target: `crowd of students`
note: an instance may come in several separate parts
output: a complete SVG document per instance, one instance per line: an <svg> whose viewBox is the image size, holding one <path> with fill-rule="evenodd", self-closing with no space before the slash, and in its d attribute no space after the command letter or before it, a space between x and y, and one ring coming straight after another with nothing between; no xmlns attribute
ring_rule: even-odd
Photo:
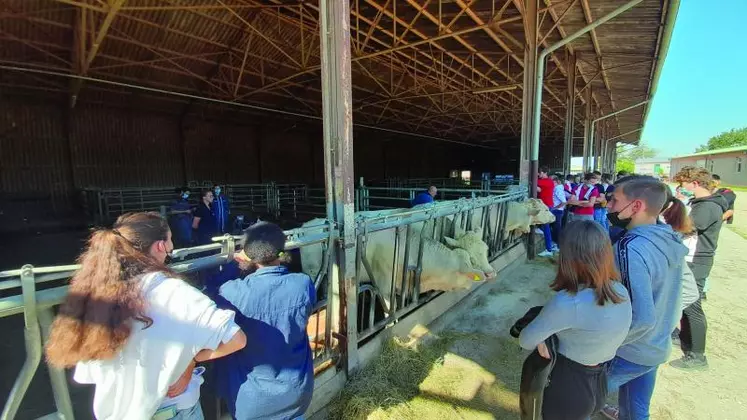
<svg viewBox="0 0 747 420"><path fill-rule="evenodd" d="M551 287L557 292L543 308L532 308L516 326L522 348L536 350L523 365L546 385L538 391L540 402L522 403L522 418L567 419L583 420L598 412L611 419L647 419L658 368L668 360L674 343L681 348L684 356L669 363L672 367L688 371L705 370L709 366L705 355L707 323L702 303L706 281L712 267L722 223L733 217L735 194L727 188L719 188L718 177L699 167L684 167L672 180L679 184L676 190L654 177L619 173L615 183L610 185L612 176L595 173L584 174L582 183L577 177L548 176L546 167L539 170L538 195L557 217L554 226L542 226L547 248L540 255L549 256L558 251L558 272ZM604 406L608 391L619 391L618 406ZM522 391L522 399L537 398L530 393ZM536 362L539 357L547 360L544 364Z"/></svg>
<svg viewBox="0 0 747 420"><path fill-rule="evenodd" d="M174 247L171 230L166 220L156 212L121 215L112 228L95 231L80 258L81 268L71 280L69 292L52 326L46 349L48 364L61 368L75 368L74 381L96 385L92 411L97 419L155 419L202 420L203 416L199 396L205 367L195 365L215 359L212 372L218 395L225 401L234 419L302 419L310 403L314 380L313 362L306 327L316 301L313 281L305 274L291 273L282 265L287 262L284 232L276 225L260 221L246 229L241 242L241 251L234 256L245 274L224 283L210 297L193 287L164 264Z"/></svg>
<svg viewBox="0 0 747 420"><path fill-rule="evenodd" d="M68 294L51 329L45 352L52 367L73 368L76 382L95 385L93 411L97 419L203 419L199 398L205 367L196 365L212 360L216 388L234 419L302 419L311 401L314 380L312 354L305 328L317 299L313 282L306 274L288 272L285 236L279 226L261 221L245 229L240 252L235 255L238 268L212 290L198 291L164 264L175 246L168 220L153 212L122 215L111 229L95 230L80 258L81 269L73 276ZM610 419L647 419L658 367L669 359L673 342L678 343L684 355L670 364L677 369L694 370L707 369L706 348L707 321L702 305L722 223L733 218L734 193L715 184L713 175L701 168L685 167L673 178L679 185L676 191L653 177L619 174L614 185L609 175L589 173L580 178L549 176L547 168L539 170L538 194L556 216L553 226L544 226L547 254L558 252L558 272L550 287L557 292L544 307L531 309L523 320L519 336L521 346L535 350L534 357L550 361L546 386L540 389L543 404L529 404L546 419L584 419L601 410ZM183 190L174 214L192 217L192 226L205 224L219 190L205 191L200 210L195 212L187 205L188 190ZM603 406L608 392L619 389L619 407Z"/></svg>

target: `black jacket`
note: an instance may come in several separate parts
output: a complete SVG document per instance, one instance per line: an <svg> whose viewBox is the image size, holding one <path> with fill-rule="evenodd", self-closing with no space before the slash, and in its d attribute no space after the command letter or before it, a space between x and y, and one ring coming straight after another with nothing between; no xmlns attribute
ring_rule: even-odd
<svg viewBox="0 0 747 420"><path fill-rule="evenodd" d="M544 341L552 358L548 360L541 356L536 349L523 362L520 387L520 407L522 420L540 420L542 417L542 404L544 391L549 382L548 379L557 359L557 353L558 341L556 336L554 334ZM511 327L510 334L514 337L518 337L522 329L532 321L541 311L542 306L532 308L519 320Z"/></svg>
<svg viewBox="0 0 747 420"><path fill-rule="evenodd" d="M726 200L728 205L728 210L734 210L734 206L736 198L735 192L730 189L726 188L719 188L715 194L719 194L723 196ZM733 224L733 215L726 220L726 224Z"/></svg>
<svg viewBox="0 0 747 420"><path fill-rule="evenodd" d="M717 247L720 230L722 226L722 219L724 212L728 209L729 205L725 197L720 194L714 194L706 197L692 199L690 202L691 209L690 216L694 224L697 234L697 242L693 262L694 264L707 265L712 265Z"/></svg>

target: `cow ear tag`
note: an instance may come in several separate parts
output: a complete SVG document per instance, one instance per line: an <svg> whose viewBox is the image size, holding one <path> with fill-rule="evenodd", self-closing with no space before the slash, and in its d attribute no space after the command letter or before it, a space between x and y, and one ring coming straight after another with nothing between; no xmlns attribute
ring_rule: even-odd
<svg viewBox="0 0 747 420"><path fill-rule="evenodd" d="M480 277L476 274L473 274L473 280L476 281L480 281Z"/></svg>

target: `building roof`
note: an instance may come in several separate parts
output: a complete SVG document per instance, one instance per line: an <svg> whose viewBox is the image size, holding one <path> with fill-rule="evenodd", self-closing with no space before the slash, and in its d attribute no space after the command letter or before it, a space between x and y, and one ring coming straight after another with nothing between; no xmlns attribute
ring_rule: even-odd
<svg viewBox="0 0 747 420"><path fill-rule="evenodd" d="M656 157L652 158L648 158L636 159L635 164L657 163L669 163L671 160L671 158L665 157Z"/></svg>
<svg viewBox="0 0 747 420"><path fill-rule="evenodd" d="M321 117L320 1L241 0L172 2L167 0L72 1L68 0L6 0L0 42L2 65L17 67L15 72L5 71L0 85L71 96L71 104L80 96L85 100L120 103L124 87L144 86L164 92L205 97L227 104L251 106L314 117ZM402 0L393 9L389 0L360 0L351 5L352 90L355 103L355 122L483 145L498 146L503 139L517 139L521 134L524 54L524 2L517 0L500 2L455 0L446 2ZM542 132L544 141L563 141L569 56L575 55L580 101L587 102L586 89L590 90L594 115L603 115L653 97L680 1L646 0L609 23L600 26L549 57L542 101ZM624 0L543 1L540 6L540 49L546 48L621 6ZM608 137L624 133L617 141L636 144L649 108L641 106L604 121ZM40 77L29 69L49 75L62 73L80 78L72 85L63 77ZM575 128L582 135L584 117L578 113Z"/></svg>
<svg viewBox="0 0 747 420"><path fill-rule="evenodd" d="M708 156L727 153L743 151L747 151L747 144L742 146L738 146L726 148L718 149L711 150L692 154L686 155L677 156L672 159L702 156Z"/></svg>

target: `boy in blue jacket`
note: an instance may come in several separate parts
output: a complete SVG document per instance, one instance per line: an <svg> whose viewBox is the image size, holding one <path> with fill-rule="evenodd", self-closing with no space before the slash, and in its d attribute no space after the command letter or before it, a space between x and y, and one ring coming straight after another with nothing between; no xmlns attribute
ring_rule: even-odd
<svg viewBox="0 0 747 420"><path fill-rule="evenodd" d="M608 202L608 218L611 224L627 231L614 246L615 261L623 282L630 295L632 307L632 323L629 333L611 363L608 378L608 387L611 393L619 387L619 410L612 407L605 407L603 414L610 419L648 419L650 403L654 388L658 366L667 361L671 351L671 335L679 321L681 312L682 278L684 258L689 250L682 243L679 235L667 224L657 224L658 216L668 198L666 185L652 177L634 177L618 183Z"/></svg>
<svg viewBox="0 0 747 420"><path fill-rule="evenodd" d="M243 269L253 264L258 270L244 278L228 281L221 286L216 302L219 306L233 309L236 313L236 321L250 339L246 348L215 364L218 394L226 400L233 418L242 420L257 419L302 419L311 401L314 384L314 375L312 354L306 329L308 321L316 302L316 293L311 277L302 273L291 273L282 263L286 262L287 255L284 251L285 235L280 227L271 223L259 222L246 229L242 242L241 264Z"/></svg>

